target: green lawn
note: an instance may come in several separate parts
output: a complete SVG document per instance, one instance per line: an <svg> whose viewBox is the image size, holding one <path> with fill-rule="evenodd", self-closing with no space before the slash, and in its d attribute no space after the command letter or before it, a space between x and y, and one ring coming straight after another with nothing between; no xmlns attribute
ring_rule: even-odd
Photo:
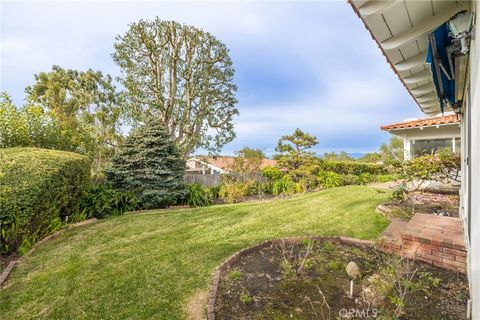
<svg viewBox="0 0 480 320"><path fill-rule="evenodd" d="M373 240L389 223L373 210L378 204L387 200L389 193L367 187L349 186L311 193L287 199L193 209L159 210L130 214L101 221L69 231L64 235L45 244L16 267L10 278L8 287L0 291L0 313L2 319L178 319L185 318L184 304L198 290L208 288L210 274L219 263L237 250L267 239L297 235L342 235Z"/></svg>

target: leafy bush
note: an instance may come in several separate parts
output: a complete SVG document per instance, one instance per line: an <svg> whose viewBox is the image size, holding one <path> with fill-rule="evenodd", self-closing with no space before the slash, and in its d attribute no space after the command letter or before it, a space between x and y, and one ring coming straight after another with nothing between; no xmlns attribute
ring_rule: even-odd
<svg viewBox="0 0 480 320"><path fill-rule="evenodd" d="M369 183L373 182L375 178L372 174L368 173L362 173L358 175L358 184L363 185L369 184Z"/></svg>
<svg viewBox="0 0 480 320"><path fill-rule="evenodd" d="M188 186L188 192L186 202L189 206L194 207L199 207L208 206L213 204L214 195L211 189L206 188L199 184L195 183Z"/></svg>
<svg viewBox="0 0 480 320"><path fill-rule="evenodd" d="M225 181L221 186L219 191L219 195L221 199L225 202L230 204L234 203L242 202L247 194L248 188L244 183L237 181Z"/></svg>
<svg viewBox="0 0 480 320"><path fill-rule="evenodd" d="M135 210L138 203L138 199L136 195L130 192L120 192L104 185L93 185L87 192L80 202L80 212L86 219L95 217L99 219L114 216L121 215L126 212Z"/></svg>
<svg viewBox="0 0 480 320"><path fill-rule="evenodd" d="M403 161L397 160L385 160L383 163L383 165L388 173L395 174L396 174L400 173L402 169Z"/></svg>
<svg viewBox="0 0 480 320"><path fill-rule="evenodd" d="M386 170L384 166L380 164L370 163L350 162L340 161L342 162L323 161L321 165L323 171L332 171L339 174L350 174L359 175L363 173L368 173L372 175L385 174Z"/></svg>
<svg viewBox="0 0 480 320"><path fill-rule="evenodd" d="M1 243L0 248L1 253L9 253L17 251L21 254L25 253L34 243L44 236L58 229L64 221L70 221L72 216L78 213L78 204L90 181L90 161L85 157L75 153L33 148L11 148L9 149L0 149L0 236Z"/></svg>
<svg viewBox="0 0 480 320"><path fill-rule="evenodd" d="M342 184L345 185L359 185L360 183L358 176L353 174L343 174L345 175L341 175L342 179Z"/></svg>
<svg viewBox="0 0 480 320"><path fill-rule="evenodd" d="M272 191L271 191L273 195L278 196L278 195L287 196L295 193L296 189L295 183L287 176L274 182L272 186Z"/></svg>
<svg viewBox="0 0 480 320"><path fill-rule="evenodd" d="M418 187L420 187L422 183L428 180L431 180L444 183L448 183L452 180L459 181L459 174L461 167L461 162L459 154L445 150L441 152L431 155L427 155L415 158L409 161L406 161L403 165L403 173L408 181L420 181Z"/></svg>
<svg viewBox="0 0 480 320"><path fill-rule="evenodd" d="M300 186L301 191L297 192L298 193L302 192L306 192L314 190L318 185L318 181L317 176L312 173L308 174L306 174L299 179L298 183Z"/></svg>
<svg viewBox="0 0 480 320"><path fill-rule="evenodd" d="M392 192L391 198L392 200L403 201L407 199L408 197L409 192L405 185L402 185L398 187Z"/></svg>
<svg viewBox="0 0 480 320"><path fill-rule="evenodd" d="M217 199L221 196L219 194L221 186L216 186L208 188L209 191L213 200Z"/></svg>
<svg viewBox="0 0 480 320"><path fill-rule="evenodd" d="M246 192L247 195L253 195L257 196L262 197L266 194L270 193L271 188L271 184L267 182L267 183L254 180L253 180L246 182L247 191Z"/></svg>
<svg viewBox="0 0 480 320"><path fill-rule="evenodd" d="M322 188L329 188L338 187L343 185L343 180L341 175L335 172L331 171L321 171L318 175L317 177L319 184Z"/></svg>
<svg viewBox="0 0 480 320"><path fill-rule="evenodd" d="M308 191L308 190L305 184L300 182L296 183L295 184L295 189L294 193L304 193Z"/></svg>
<svg viewBox="0 0 480 320"><path fill-rule="evenodd" d="M164 207L177 203L180 199L184 199L187 192L183 179L185 164L181 157L177 147L159 121L152 120L145 125L136 129L118 149L112 160L112 166L106 172L107 181L115 188L122 191L132 191L139 197L139 207L146 209Z"/></svg>
<svg viewBox="0 0 480 320"><path fill-rule="evenodd" d="M273 182L280 179L284 176L284 174L278 167L268 166L262 170L262 174L268 181Z"/></svg>

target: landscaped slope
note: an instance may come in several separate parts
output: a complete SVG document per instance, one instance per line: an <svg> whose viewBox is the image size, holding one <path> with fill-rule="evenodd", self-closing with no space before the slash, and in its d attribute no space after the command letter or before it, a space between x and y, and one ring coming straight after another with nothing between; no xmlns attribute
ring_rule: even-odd
<svg viewBox="0 0 480 320"><path fill-rule="evenodd" d="M210 273L220 262L239 249L267 239L297 235L343 235L368 239L375 238L389 223L373 211L378 204L387 200L389 193L367 187L351 186L331 189L286 199L234 205L225 205L194 209L149 211L112 218L70 231L63 236L42 246L32 255L25 258L12 274L6 288L0 291L0 313L3 319L42 318L55 319L180 319L185 317L183 304L196 290L208 287Z"/></svg>

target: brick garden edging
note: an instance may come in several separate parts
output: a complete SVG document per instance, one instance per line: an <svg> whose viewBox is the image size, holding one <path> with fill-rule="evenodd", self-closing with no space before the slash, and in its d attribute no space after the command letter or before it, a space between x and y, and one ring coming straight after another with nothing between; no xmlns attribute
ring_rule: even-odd
<svg viewBox="0 0 480 320"><path fill-rule="evenodd" d="M212 281L207 304L207 320L215 320L215 307L218 288L221 273L228 269L242 257L254 251L262 249L269 246L282 243L291 244L296 243L302 240L309 239L324 241L328 241L360 247L364 249L371 247L374 243L374 241L339 236L331 237L313 237L303 236L301 237L290 237L272 240L268 240L236 252L220 264L215 270L213 274Z"/></svg>
<svg viewBox="0 0 480 320"><path fill-rule="evenodd" d="M90 224L98 220L96 218L92 218L87 220L72 224L68 225L52 234L45 237L39 241L34 244L29 251L22 256L16 260L10 262L4 270L0 276L0 289L2 288L4 283L7 279L16 264L20 262L22 258L31 254L41 245L48 241L56 238L63 234L68 230L81 226Z"/></svg>

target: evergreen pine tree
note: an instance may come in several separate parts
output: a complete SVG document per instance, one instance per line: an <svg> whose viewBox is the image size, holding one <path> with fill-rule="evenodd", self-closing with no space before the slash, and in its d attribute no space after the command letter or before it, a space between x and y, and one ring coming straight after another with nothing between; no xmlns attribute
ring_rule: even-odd
<svg viewBox="0 0 480 320"><path fill-rule="evenodd" d="M161 123L150 121L145 125L134 130L119 148L113 158L111 167L105 171L107 180L115 189L134 192L139 197L140 207L146 209L159 208L174 204L177 200L185 195L186 191L183 179L185 164L176 146L167 133Z"/></svg>

